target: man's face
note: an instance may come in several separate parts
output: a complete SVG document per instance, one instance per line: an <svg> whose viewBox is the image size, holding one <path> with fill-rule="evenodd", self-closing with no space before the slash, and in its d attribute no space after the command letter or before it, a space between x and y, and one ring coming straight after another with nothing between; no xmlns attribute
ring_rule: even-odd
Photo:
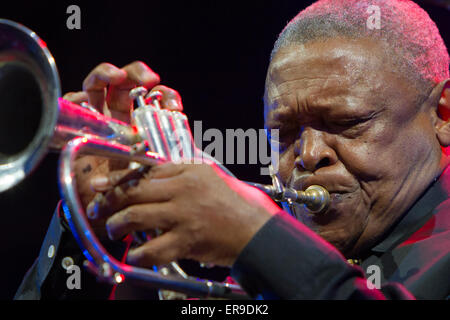
<svg viewBox="0 0 450 320"><path fill-rule="evenodd" d="M355 255L375 244L383 235L413 203L438 173L441 151L435 132L431 107L417 107L415 102L418 90L392 69L388 55L377 43L367 39L351 40L341 38L311 42L304 45L293 45L280 49L272 60L267 76L266 128L280 130L280 158L279 175L286 185L302 191L311 184L323 185L330 193L332 202L328 211L321 215L311 215L298 205L296 212L302 221L348 256Z"/></svg>

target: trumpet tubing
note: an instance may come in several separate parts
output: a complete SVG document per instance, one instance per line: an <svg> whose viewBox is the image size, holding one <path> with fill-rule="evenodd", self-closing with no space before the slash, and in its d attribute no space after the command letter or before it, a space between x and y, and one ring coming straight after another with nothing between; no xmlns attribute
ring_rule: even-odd
<svg viewBox="0 0 450 320"><path fill-rule="evenodd" d="M180 112L164 110L160 106L161 92L152 92L148 97L146 88L139 87L132 90L129 95L134 98L137 107L132 114L132 125L107 117L88 105L77 105L61 98L60 82L55 62L45 44L34 32L19 24L0 18L0 93L3 104L0 109L0 148L0 192L12 188L35 169L48 150L60 151L59 183L65 216L75 237L86 253L87 265L99 278L118 284L125 279L138 282L144 285L206 297L229 298L249 298L239 286L214 282L208 280L198 281L185 275L174 262L167 267L172 271L167 276L151 270L126 265L114 259L102 246L90 226L78 195L74 172L74 162L78 155L88 154L125 160L151 166L167 161L190 159L198 155L186 116ZM328 192L322 186L312 186L303 192L283 187L276 175L272 175L273 185L250 184L260 189L279 202L302 203L312 212L318 214L326 209L330 200ZM31 129L20 141L23 128Z"/></svg>

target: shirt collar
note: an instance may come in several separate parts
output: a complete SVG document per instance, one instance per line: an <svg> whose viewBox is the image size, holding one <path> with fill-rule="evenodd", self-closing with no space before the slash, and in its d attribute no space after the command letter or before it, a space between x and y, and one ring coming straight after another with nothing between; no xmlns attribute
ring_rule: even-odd
<svg viewBox="0 0 450 320"><path fill-rule="evenodd" d="M400 220L392 229L388 236L374 247L370 250L374 252L385 252L397 245L402 240L406 240L407 237L411 235L416 231L433 215L437 212L436 207L450 196L444 187L445 180L450 178L450 174L444 172L437 181L433 182L424 192L421 196Z"/></svg>

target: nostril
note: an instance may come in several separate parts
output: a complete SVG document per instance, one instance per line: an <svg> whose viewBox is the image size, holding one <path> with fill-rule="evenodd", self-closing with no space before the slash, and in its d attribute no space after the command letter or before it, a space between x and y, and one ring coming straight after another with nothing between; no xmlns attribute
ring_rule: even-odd
<svg viewBox="0 0 450 320"><path fill-rule="evenodd" d="M329 158L327 157L326 157L322 159L317 164L315 170L317 170L323 167L329 166L330 164L331 163Z"/></svg>

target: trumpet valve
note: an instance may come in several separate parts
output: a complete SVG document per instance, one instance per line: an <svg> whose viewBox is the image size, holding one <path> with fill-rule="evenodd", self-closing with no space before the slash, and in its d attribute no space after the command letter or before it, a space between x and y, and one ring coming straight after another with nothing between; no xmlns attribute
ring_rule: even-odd
<svg viewBox="0 0 450 320"><path fill-rule="evenodd" d="M137 87L132 89L129 94L130 97L135 100L138 106L140 107L144 107L146 104L144 98L148 91L146 88L141 86L142 87Z"/></svg>
<svg viewBox="0 0 450 320"><path fill-rule="evenodd" d="M147 100L149 99L152 105L154 105L157 109L161 109L160 102L161 101L163 97L163 93L161 91L157 90L154 91L149 93L146 98Z"/></svg>

